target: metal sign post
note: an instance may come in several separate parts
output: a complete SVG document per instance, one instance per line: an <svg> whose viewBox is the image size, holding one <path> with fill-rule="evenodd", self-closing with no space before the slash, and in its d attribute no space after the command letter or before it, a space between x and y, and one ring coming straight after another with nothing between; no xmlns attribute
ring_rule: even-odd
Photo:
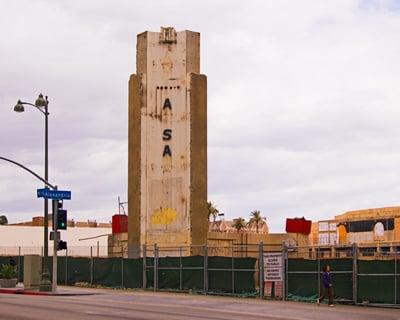
<svg viewBox="0 0 400 320"><path fill-rule="evenodd" d="M57 288L57 258L58 246L60 238L59 232L57 231L58 227L58 216L59 212L58 201L61 200L71 200L71 191L58 190L57 186L54 186L52 191L48 188L37 189L37 197L41 197L47 199L52 199L53 213L53 219L52 217L53 225L53 256L52 279L52 292L56 294Z"/></svg>

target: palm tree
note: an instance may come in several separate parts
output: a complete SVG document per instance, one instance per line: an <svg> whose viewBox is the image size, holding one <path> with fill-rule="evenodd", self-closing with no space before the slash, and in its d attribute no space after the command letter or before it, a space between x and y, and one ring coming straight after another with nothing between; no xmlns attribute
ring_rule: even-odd
<svg viewBox="0 0 400 320"><path fill-rule="evenodd" d="M259 230L259 227L263 225L265 222L264 218L261 215L261 214L260 210L253 210L250 215L250 219L248 223L248 226L256 226L256 231L258 234Z"/></svg>
<svg viewBox="0 0 400 320"><path fill-rule="evenodd" d="M4 215L0 215L0 225L6 225L8 224L8 220L6 216Z"/></svg>
<svg viewBox="0 0 400 320"><path fill-rule="evenodd" d="M219 211L214 204L210 201L208 201L207 204L208 211L208 215L209 221L211 216L213 217L213 221L215 222L216 218L218 215Z"/></svg>
<svg viewBox="0 0 400 320"><path fill-rule="evenodd" d="M239 232L244 228L245 228L246 224L244 219L242 217L238 217L240 218L234 219L234 222L232 226Z"/></svg>

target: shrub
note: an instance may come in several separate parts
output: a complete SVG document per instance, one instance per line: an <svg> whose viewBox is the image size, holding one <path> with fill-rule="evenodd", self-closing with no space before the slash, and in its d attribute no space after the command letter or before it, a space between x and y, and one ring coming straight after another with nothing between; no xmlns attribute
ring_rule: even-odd
<svg viewBox="0 0 400 320"><path fill-rule="evenodd" d="M17 274L16 269L16 267L15 267L10 264L2 264L0 274L2 279L11 279L16 278Z"/></svg>

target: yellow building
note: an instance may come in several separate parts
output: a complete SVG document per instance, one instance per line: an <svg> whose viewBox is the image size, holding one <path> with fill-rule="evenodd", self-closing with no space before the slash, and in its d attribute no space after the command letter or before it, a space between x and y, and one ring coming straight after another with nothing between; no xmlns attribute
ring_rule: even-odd
<svg viewBox="0 0 400 320"><path fill-rule="evenodd" d="M387 242L400 242L400 207L385 207L383 208L368 209L362 210L350 211L340 215L334 216L337 223L338 243L343 244L357 243L360 244L364 243Z"/></svg>
<svg viewBox="0 0 400 320"><path fill-rule="evenodd" d="M334 219L314 222L312 226L312 230L310 236L310 244L315 245L333 245L335 244L344 245L356 243L357 244L388 244L396 242L400 242L400 206L396 207L387 207L349 211L339 215L336 215Z"/></svg>

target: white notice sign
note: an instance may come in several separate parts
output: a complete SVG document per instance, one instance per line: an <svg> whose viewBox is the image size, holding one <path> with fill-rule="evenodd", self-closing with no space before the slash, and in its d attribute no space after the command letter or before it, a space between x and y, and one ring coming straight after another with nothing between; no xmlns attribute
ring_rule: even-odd
<svg viewBox="0 0 400 320"><path fill-rule="evenodd" d="M264 281L281 281L283 280L282 273L283 261L282 257L282 253L265 253L263 257L264 261Z"/></svg>

